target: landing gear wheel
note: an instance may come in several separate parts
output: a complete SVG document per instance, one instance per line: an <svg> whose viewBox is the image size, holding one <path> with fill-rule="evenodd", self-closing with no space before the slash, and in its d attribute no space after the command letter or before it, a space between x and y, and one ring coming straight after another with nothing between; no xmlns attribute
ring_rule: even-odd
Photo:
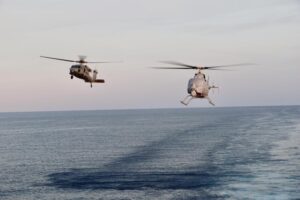
<svg viewBox="0 0 300 200"><path fill-rule="evenodd" d="M73 79L73 76L71 76L71 79Z"/></svg>

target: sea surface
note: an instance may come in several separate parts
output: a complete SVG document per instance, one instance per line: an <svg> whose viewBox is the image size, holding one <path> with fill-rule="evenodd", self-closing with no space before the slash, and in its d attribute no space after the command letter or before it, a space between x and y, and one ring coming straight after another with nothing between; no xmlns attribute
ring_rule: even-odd
<svg viewBox="0 0 300 200"><path fill-rule="evenodd" d="M0 199L112 199L276 199L300 199L300 106L282 106L274 107L216 108L137 110L91 111L57 112L0 113Z"/></svg>

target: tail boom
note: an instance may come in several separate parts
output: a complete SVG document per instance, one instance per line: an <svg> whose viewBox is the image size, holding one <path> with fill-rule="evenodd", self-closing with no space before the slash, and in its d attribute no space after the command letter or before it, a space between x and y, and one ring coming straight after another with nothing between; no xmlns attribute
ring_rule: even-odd
<svg viewBox="0 0 300 200"><path fill-rule="evenodd" d="M97 79L92 82L99 83L105 83L105 80L103 79Z"/></svg>

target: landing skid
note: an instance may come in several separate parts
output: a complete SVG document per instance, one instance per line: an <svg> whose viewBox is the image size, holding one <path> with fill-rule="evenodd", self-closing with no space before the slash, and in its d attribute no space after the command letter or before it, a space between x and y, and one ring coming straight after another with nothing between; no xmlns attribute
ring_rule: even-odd
<svg viewBox="0 0 300 200"><path fill-rule="evenodd" d="M196 97L194 97L190 95L186 96L182 101L180 101L183 105L187 106L191 101L192 100L195 98ZM209 97L208 96L204 98L207 99L209 103L213 106L215 106L215 105Z"/></svg>
<svg viewBox="0 0 300 200"><path fill-rule="evenodd" d="M182 101L180 101L183 105L187 106L190 102L193 98L194 99L195 98L190 95L186 96Z"/></svg>
<svg viewBox="0 0 300 200"><path fill-rule="evenodd" d="M205 97L212 106L216 106L215 105L209 97L207 97L209 96Z"/></svg>
<svg viewBox="0 0 300 200"><path fill-rule="evenodd" d="M181 101L179 102L186 106L189 105L183 101Z"/></svg>

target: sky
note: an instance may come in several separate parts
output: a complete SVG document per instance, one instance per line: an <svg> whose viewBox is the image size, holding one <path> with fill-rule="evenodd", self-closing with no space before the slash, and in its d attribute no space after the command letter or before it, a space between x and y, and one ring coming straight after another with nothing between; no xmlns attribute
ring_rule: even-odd
<svg viewBox="0 0 300 200"><path fill-rule="evenodd" d="M178 102L187 95L186 90L188 80L195 74L193 70L159 70L151 69L152 66L165 66L157 61L172 60L194 65L217 65L239 63L253 63L257 65L236 67L231 71L206 71L211 83L221 88L210 94L211 98L218 107L231 106L299 105L300 99L299 87L300 83L300 25L300 0L253 0L249 1L241 0L144 0L42 0L0 0L0 22L1 26L0 39L1 76L0 83L0 112L70 110L86 110L185 107ZM98 64L89 67L98 69L100 78L105 79L106 83L96 85L91 89L89 85L78 79L70 80L69 69L72 63L43 59L39 55L73 59L77 59L77 55L86 55L89 61L123 61L122 63ZM189 107L211 107L206 100L193 100Z"/></svg>

